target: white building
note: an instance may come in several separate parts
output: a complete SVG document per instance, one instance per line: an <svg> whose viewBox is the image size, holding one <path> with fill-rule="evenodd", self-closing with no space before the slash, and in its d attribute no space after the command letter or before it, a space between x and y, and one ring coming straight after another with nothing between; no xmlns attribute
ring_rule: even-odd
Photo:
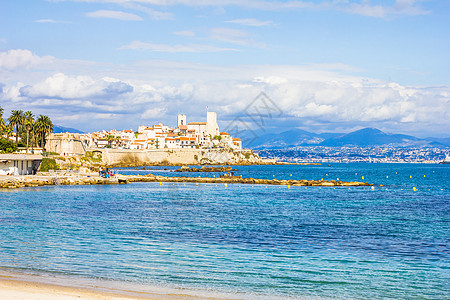
<svg viewBox="0 0 450 300"><path fill-rule="evenodd" d="M42 160L42 155L6 154L0 154L0 175L32 175L36 173Z"/></svg>

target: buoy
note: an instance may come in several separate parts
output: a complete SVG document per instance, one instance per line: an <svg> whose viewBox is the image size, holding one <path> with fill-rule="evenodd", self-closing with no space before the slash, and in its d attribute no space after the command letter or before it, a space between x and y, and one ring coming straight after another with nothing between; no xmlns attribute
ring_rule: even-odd
<svg viewBox="0 0 450 300"><path fill-rule="evenodd" d="M328 174L325 175L328 176Z"/></svg>
<svg viewBox="0 0 450 300"><path fill-rule="evenodd" d="M337 178L337 181L339 181L339 178Z"/></svg>
<svg viewBox="0 0 450 300"><path fill-rule="evenodd" d="M374 190L375 189L373 185L371 188L371 190Z"/></svg>
<svg viewBox="0 0 450 300"><path fill-rule="evenodd" d="M321 178L321 181L323 181L323 178Z"/></svg>
<svg viewBox="0 0 450 300"><path fill-rule="evenodd" d="M412 178L412 175L410 175L410 178Z"/></svg>
<svg viewBox="0 0 450 300"><path fill-rule="evenodd" d="M196 186L199 186L198 182L197 184L196 182Z"/></svg>
<svg viewBox="0 0 450 300"><path fill-rule="evenodd" d="M275 175L272 176L275 177Z"/></svg>
<svg viewBox="0 0 450 300"><path fill-rule="evenodd" d="M159 182L159 185L162 185L162 182Z"/></svg>
<svg viewBox="0 0 450 300"><path fill-rule="evenodd" d="M389 176L386 176L386 178L389 178Z"/></svg>
<svg viewBox="0 0 450 300"><path fill-rule="evenodd" d="M381 187L385 185L380 184Z"/></svg>
<svg viewBox="0 0 450 300"><path fill-rule="evenodd" d="M292 176L292 174L289 175Z"/></svg>
<svg viewBox="0 0 450 300"><path fill-rule="evenodd" d="M362 180L364 180L364 176L362 176Z"/></svg>
<svg viewBox="0 0 450 300"><path fill-rule="evenodd" d="M225 187L227 187L227 184L224 184Z"/></svg>
<svg viewBox="0 0 450 300"><path fill-rule="evenodd" d="M413 187L413 191L417 191L416 187Z"/></svg>
<svg viewBox="0 0 450 300"><path fill-rule="evenodd" d="M287 185L287 188L290 189L290 185Z"/></svg>
<svg viewBox="0 0 450 300"><path fill-rule="evenodd" d="M304 188L307 189L307 187Z"/></svg>
<svg viewBox="0 0 450 300"><path fill-rule="evenodd" d="M426 177L426 175L423 176Z"/></svg>

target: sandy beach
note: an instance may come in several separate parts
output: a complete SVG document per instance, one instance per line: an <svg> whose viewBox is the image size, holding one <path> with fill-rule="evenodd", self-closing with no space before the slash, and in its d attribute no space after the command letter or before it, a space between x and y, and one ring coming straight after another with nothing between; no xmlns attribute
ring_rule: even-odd
<svg viewBox="0 0 450 300"><path fill-rule="evenodd" d="M88 299L111 300L134 299L145 299L166 300L181 299L186 300L215 299L232 299L230 298L217 295L211 296L190 295L188 291L185 292L180 290L143 286L136 288L130 285L126 284L106 282L96 280L76 281L71 281L67 278L50 279L41 278L40 276L16 274L0 274L0 300L71 300L76 299L80 300Z"/></svg>

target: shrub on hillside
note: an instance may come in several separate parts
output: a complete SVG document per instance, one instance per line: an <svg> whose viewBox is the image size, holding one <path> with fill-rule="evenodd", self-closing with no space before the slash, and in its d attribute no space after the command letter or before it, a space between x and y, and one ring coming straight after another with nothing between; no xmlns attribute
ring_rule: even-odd
<svg viewBox="0 0 450 300"><path fill-rule="evenodd" d="M17 148L16 144L12 141L5 139L1 138L3 139L0 139L0 152L5 153L12 153L16 151L17 149Z"/></svg>
<svg viewBox="0 0 450 300"><path fill-rule="evenodd" d="M55 170L59 169L59 167L55 160L56 159L47 158L43 158L40 167L40 171L43 172L47 172L50 170Z"/></svg>

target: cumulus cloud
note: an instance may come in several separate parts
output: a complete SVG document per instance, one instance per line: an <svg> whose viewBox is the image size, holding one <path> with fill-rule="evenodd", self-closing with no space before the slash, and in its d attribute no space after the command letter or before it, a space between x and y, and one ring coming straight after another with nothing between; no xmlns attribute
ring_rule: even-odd
<svg viewBox="0 0 450 300"><path fill-rule="evenodd" d="M20 93L22 97L35 98L46 98L69 99L79 99L95 97L106 97L115 96L130 92L134 89L129 85L123 82L118 81L100 80L95 80L89 76L68 76L62 73L58 73L33 86L29 85L20 88Z"/></svg>
<svg viewBox="0 0 450 300"><path fill-rule="evenodd" d="M28 50L18 49L13 49L6 52L0 52L0 71L3 70L29 69L33 67L39 67L37 66L53 63L54 57L49 56L45 56L41 57L35 54Z"/></svg>
<svg viewBox="0 0 450 300"><path fill-rule="evenodd" d="M142 21L143 19L139 16L135 14L125 12L121 11L103 10L100 10L92 12L86 13L86 16L93 18L106 18L122 20L129 21Z"/></svg>
<svg viewBox="0 0 450 300"><path fill-rule="evenodd" d="M450 88L446 86L435 87L411 86L353 75L356 70L344 65L313 65L293 66L275 65L223 66L164 61L144 61L99 70L88 75L76 75L69 72L48 74L37 79L18 74L14 81L4 82L0 91L0 106L12 109L25 105L35 112L61 118L62 125L89 130L108 128L135 128L139 125L161 121L173 126L177 113L186 113L191 121L204 121L205 107L218 112L221 127L238 116L245 115L245 111L259 93L263 90L283 113L270 121L270 126L300 127L313 131L342 131L369 126L405 133L424 133L445 135L450 125ZM30 54L24 63L15 62L8 67L40 66L28 61L41 60ZM64 120L63 115L72 116ZM82 64L80 70L86 70ZM251 120L245 124L251 126Z"/></svg>

